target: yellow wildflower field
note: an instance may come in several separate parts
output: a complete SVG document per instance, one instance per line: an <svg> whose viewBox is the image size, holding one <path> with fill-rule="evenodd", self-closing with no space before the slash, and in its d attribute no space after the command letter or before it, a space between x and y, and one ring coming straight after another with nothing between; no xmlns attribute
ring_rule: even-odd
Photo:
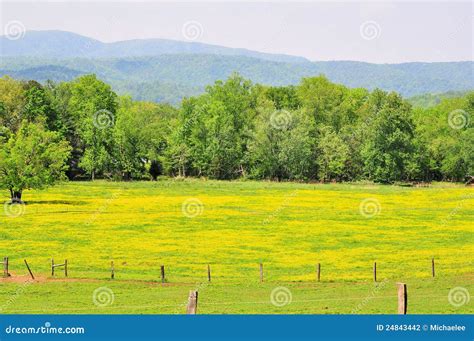
<svg viewBox="0 0 474 341"><path fill-rule="evenodd" d="M56 263L68 258L70 277L103 279L110 276L110 261L114 261L117 278L143 280L159 280L161 264L165 266L167 282L196 282L206 278L208 263L211 268L213 281L226 282L259 281L259 263L263 264L265 281L314 281L316 264L321 263L321 278L327 281L372 281L373 262L377 262L378 279L403 280L407 278L427 278L431 276L431 259L435 259L437 277L472 274L473 248L474 189L465 186L440 183L424 188L360 184L306 184L259 182L232 182L197 180L166 180L155 182L67 182L45 190L24 192L25 205L20 207L2 206L0 218L0 248L2 256L9 256L12 273L25 273L23 259L27 259L35 273L48 276L52 257ZM5 191L3 201L9 200Z"/></svg>

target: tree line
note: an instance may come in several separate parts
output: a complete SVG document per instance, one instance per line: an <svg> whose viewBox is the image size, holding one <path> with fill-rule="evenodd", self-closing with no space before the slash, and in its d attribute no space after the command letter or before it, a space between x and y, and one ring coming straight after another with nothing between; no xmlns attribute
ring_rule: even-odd
<svg viewBox="0 0 474 341"><path fill-rule="evenodd" d="M69 82L39 84L35 81L21 81L6 77L0 78L0 186L10 190L12 199L21 200L22 189L41 187L67 177L72 180L103 178L121 180L156 179L159 175L204 177L215 179L234 179L238 178L301 181L350 181L367 180L384 183L415 181L462 181L474 172L474 131L471 119L474 113L474 91L460 97L448 98L432 108L414 108L397 93L348 87L331 82L323 76L303 78L297 86L267 86L253 83L234 73L227 80L215 82L201 95L183 99L179 106L131 100L130 96L118 96L110 86L93 75L86 75Z"/></svg>

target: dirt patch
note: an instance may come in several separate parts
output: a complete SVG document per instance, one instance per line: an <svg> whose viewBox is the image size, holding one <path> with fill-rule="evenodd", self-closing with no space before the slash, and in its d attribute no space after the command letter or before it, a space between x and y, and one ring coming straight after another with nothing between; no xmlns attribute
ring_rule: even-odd
<svg viewBox="0 0 474 341"><path fill-rule="evenodd" d="M35 276L35 280L32 280L31 276L27 275L17 275L13 272L10 272L10 276L8 277L1 277L0 279L0 283L20 283L20 284L28 282L44 282L48 279L47 278L43 276Z"/></svg>
<svg viewBox="0 0 474 341"><path fill-rule="evenodd" d="M137 280L104 279L78 278L53 278L39 275L35 275L34 281L29 275L17 275L13 272L10 272L10 277L0 277L0 283L12 283L21 284L29 282L30 283L62 282L72 282L95 283L101 283L105 281L109 281L113 283L127 283L140 284L154 286L172 287L175 286L191 286L196 284L194 283L163 283L155 281Z"/></svg>

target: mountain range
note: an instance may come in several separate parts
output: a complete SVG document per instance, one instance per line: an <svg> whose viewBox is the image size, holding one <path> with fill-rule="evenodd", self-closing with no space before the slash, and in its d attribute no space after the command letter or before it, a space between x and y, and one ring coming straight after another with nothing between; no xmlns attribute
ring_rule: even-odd
<svg viewBox="0 0 474 341"><path fill-rule="evenodd" d="M176 103L183 97L201 93L207 85L212 84L215 80L227 78L232 72L237 72L255 82L271 85L297 84L301 78L323 74L333 81L350 87L379 88L389 91L396 91L405 96L469 90L474 88L473 61L428 63L420 62L393 64L376 64L353 61L324 61L312 62L302 57L258 52L245 49L238 49L200 43L157 39L132 40L110 43L105 43L73 33L60 31L27 31L22 39L12 40L0 35L0 76L7 75L21 79L33 79L42 82L48 79L55 81L67 81L84 74L95 73L98 77L111 84L116 91L122 94L131 94L134 99Z"/></svg>

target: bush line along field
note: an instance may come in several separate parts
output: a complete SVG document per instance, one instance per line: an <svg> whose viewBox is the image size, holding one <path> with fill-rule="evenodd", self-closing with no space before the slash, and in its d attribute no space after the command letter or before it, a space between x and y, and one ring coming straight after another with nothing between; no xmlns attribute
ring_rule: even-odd
<svg viewBox="0 0 474 341"><path fill-rule="evenodd" d="M474 195L471 188L453 184L439 183L427 188L388 186L369 184L330 184L322 185L262 182L232 182L193 180L161 180L157 182L71 182L47 189L24 192L24 213L16 218L2 213L0 247L2 256L9 256L12 278L3 280L2 302L8 301L23 284L14 282L16 277L28 274L22 259L27 258L39 282L29 286L15 303L3 308L6 313L30 309L36 312L103 312L184 313L175 305L186 301L187 291L207 281L207 264L211 265L212 283L204 288L211 301L257 301L280 284L291 289L296 304L283 311L271 305L231 304L227 307L206 308L203 312L250 313L278 312L301 313L310 312L329 313L352 312L353 304L331 304L328 312L309 303L313 300L336 298L363 298L373 290L372 275L373 262L377 261L379 282L389 282L380 289L380 297L396 295L393 282L405 281L418 287L419 312L453 312L454 307L447 302L448 288L459 286L472 289L472 229ZM117 305L97 311L97 307L91 304L91 289L104 285L111 288L117 295ZM51 258L58 262L68 258L70 279L66 281L49 280ZM391 305L396 305L396 298L389 298L378 306L376 298L361 312L390 313ZM73 304L75 298L71 297L50 307L49 302L57 297L67 296L71 294L84 304ZM315 263L322 263L322 283L315 283ZM167 286L160 287L160 267L166 265ZM258 263L264 263L265 283L260 285ZM111 259L115 261L116 281L109 281ZM431 257L436 259L437 278L431 279ZM429 306L420 307L424 296L437 297ZM163 307L169 302L170 308L154 309L156 298ZM472 311L472 304L463 307L464 311ZM121 305L137 307L119 309ZM64 277L59 269L57 278ZM317 285L317 293L310 289Z"/></svg>

